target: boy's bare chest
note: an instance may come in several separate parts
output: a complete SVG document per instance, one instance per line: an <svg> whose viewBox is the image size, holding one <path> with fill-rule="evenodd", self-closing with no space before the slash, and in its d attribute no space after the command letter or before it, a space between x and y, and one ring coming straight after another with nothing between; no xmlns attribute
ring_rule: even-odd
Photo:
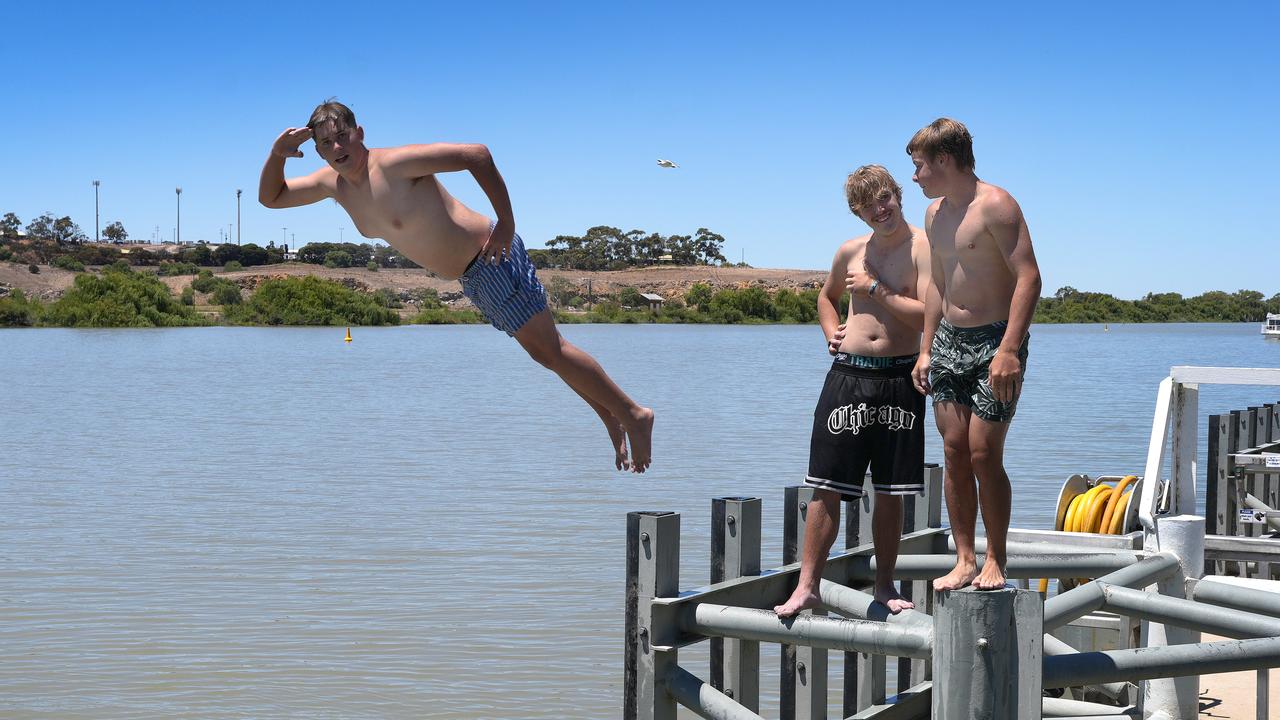
<svg viewBox="0 0 1280 720"><path fill-rule="evenodd" d="M430 176L413 180L390 179L380 176L371 176L368 182L361 186L349 185L339 187L335 198L350 216L361 234L366 237L387 238L421 226L434 208L439 209L441 202L438 193L431 192L436 181Z"/></svg>
<svg viewBox="0 0 1280 720"><path fill-rule="evenodd" d="M869 243L862 248L851 260L849 270L868 272L884 284L890 287L896 292L912 298L916 297L916 270L912 252L911 241L906 241L892 248L878 248Z"/></svg>
<svg viewBox="0 0 1280 720"><path fill-rule="evenodd" d="M990 234L976 212L948 214L939 213L935 216L931 229L931 245L943 260L961 261L966 258L985 255L991 253L992 241Z"/></svg>

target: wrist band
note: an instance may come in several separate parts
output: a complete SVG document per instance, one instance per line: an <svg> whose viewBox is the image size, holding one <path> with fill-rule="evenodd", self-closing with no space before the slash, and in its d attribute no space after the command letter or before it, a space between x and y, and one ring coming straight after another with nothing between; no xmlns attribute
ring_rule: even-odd
<svg viewBox="0 0 1280 720"><path fill-rule="evenodd" d="M880 283L877 278L877 280L873 281L869 288L868 293L869 297L873 296Z"/></svg>

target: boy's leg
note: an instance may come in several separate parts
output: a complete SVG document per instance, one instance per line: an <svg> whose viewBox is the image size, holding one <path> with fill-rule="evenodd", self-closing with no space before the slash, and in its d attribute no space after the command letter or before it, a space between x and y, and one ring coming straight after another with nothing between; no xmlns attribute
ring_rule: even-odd
<svg viewBox="0 0 1280 720"><path fill-rule="evenodd" d="M634 472L644 472L651 463L651 441L654 413L650 409L637 405L611 380L595 359L563 338L556 327L548 309L544 309L527 321L514 335L517 340L534 359L554 372L589 403L593 402L613 416L625 431L631 452L631 467ZM609 422L604 421L612 436L615 429Z"/></svg>
<svg viewBox="0 0 1280 720"><path fill-rule="evenodd" d="M819 588L828 555L838 533L841 496L838 492L817 488L808 508L800 577L793 595L784 603L774 607L775 613L781 617L793 616L804 610L820 607Z"/></svg>
<svg viewBox="0 0 1280 720"><path fill-rule="evenodd" d="M945 576L934 580L933 586L936 591L953 590L967 586L977 575L976 555L974 550L977 507L977 493L971 459L969 441L969 428L972 412L968 407L953 401L935 403L934 409L935 419L944 444L945 471L944 490L951 530L957 549L957 563L954 569Z"/></svg>
<svg viewBox="0 0 1280 720"><path fill-rule="evenodd" d="M875 599L895 614L904 609L914 608L914 603L901 596L893 580L893 574L897 560L902 528L902 496L880 493L876 494L872 515L872 530L877 566L874 593Z"/></svg>
<svg viewBox="0 0 1280 720"><path fill-rule="evenodd" d="M1011 510L1011 485L1003 464L1004 445L1010 423L987 421L974 414L969 425L969 442L971 465L978 482L978 498L987 539L987 552L982 570L973 581L974 588L984 590L1001 589L1005 586L1006 540Z"/></svg>

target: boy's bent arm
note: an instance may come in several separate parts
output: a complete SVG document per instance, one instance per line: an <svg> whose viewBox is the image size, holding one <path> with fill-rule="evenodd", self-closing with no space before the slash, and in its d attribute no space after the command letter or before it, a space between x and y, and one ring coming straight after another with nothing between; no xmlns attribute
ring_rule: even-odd
<svg viewBox="0 0 1280 720"><path fill-rule="evenodd" d="M307 176L286 181L284 174L284 165L288 157L303 157L298 146L312 135L308 128L289 128L277 138L262 171L259 189L259 202L267 208L280 208L295 207L314 203L333 196L336 173L330 168L323 168Z"/></svg>
<svg viewBox="0 0 1280 720"><path fill-rule="evenodd" d="M833 354L837 352L842 336L837 338L842 323L839 305L845 291L843 279L848 266L850 251L846 242L837 252L833 260L832 268L817 297L817 309L819 322L828 343L828 350Z"/></svg>
<svg viewBox="0 0 1280 720"><path fill-rule="evenodd" d="M481 250L482 258L500 260L512 243L515 230L515 222L508 191L488 148L481 144L434 143L422 145L408 145L387 150L383 157L383 165L391 174L409 179L445 172L469 171L489 200L495 213L496 225L489 240Z"/></svg>
<svg viewBox="0 0 1280 720"><path fill-rule="evenodd" d="M924 304L923 325L919 357L913 372L913 381L918 391L928 395L931 391L929 383L929 367L931 359L931 349L935 335L943 314L943 293L945 289L945 276L940 257L934 252L930 241L928 256L930 269L928 286L924 296ZM933 217L938 205L935 201L926 212L926 236L930 232Z"/></svg>

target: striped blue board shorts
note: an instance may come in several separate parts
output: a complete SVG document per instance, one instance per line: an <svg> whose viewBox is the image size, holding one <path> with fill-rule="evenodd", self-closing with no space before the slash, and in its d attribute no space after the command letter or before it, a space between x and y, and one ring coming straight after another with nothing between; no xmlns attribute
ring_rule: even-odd
<svg viewBox="0 0 1280 720"><path fill-rule="evenodd" d="M494 327L513 336L527 321L547 307L545 290L536 276L534 267L517 233L514 237L508 256L496 265L476 256L459 279L465 296L477 307Z"/></svg>

